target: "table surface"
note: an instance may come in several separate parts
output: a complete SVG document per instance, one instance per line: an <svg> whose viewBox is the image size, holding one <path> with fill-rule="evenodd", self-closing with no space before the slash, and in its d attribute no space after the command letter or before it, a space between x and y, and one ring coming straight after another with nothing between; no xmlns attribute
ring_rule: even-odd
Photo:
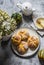
<svg viewBox="0 0 44 65"><path fill-rule="evenodd" d="M4 45L1 46L0 44L0 65L42 65L39 60L37 54L37 53L33 56L32 57L24 58L19 57L15 54L13 52L11 49L9 42L10 41L4 43L8 45L2 46ZM17 11L18 12L21 10L15 5L19 2L22 3L26 1L28 1L32 3L33 7L34 7L44 14L44 0L0 0L0 9L2 9L8 12L10 16L13 12ZM32 20L30 20L23 18L23 22L21 26L24 27L22 26L27 26L31 24L32 22ZM39 50L43 48L44 48L44 37L40 37L40 41L41 45L40 43L40 49ZM44 65L44 63L42 64ZM3 43L3 42L2 41L2 43Z"/></svg>

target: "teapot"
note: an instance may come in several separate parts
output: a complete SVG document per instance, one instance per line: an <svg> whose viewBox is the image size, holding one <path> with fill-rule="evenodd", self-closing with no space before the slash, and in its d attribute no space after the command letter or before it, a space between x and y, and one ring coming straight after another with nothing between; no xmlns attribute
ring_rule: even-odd
<svg viewBox="0 0 44 65"><path fill-rule="evenodd" d="M28 16L32 14L35 10L32 6L33 5L29 2L23 2L25 3L20 4L22 3L17 3L17 7L19 7L24 15Z"/></svg>

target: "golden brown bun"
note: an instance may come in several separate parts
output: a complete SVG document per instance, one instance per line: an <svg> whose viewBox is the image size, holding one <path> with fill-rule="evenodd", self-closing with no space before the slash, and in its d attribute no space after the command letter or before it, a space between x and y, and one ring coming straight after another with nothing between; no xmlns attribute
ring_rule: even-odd
<svg viewBox="0 0 44 65"><path fill-rule="evenodd" d="M20 30L18 34L21 36L21 40L23 41L27 41L28 37L29 37L29 33L23 30L21 32Z"/></svg>
<svg viewBox="0 0 44 65"><path fill-rule="evenodd" d="M14 35L11 39L13 44L16 46L20 44L21 40L21 36L19 35Z"/></svg>
<svg viewBox="0 0 44 65"><path fill-rule="evenodd" d="M33 50L36 49L39 43L38 38L31 36L33 37L29 37L28 42L28 47Z"/></svg>
<svg viewBox="0 0 44 65"><path fill-rule="evenodd" d="M19 30L18 33L20 35L25 33L27 31L25 30Z"/></svg>
<svg viewBox="0 0 44 65"><path fill-rule="evenodd" d="M26 52L28 48L28 46L27 42L22 41L20 45L17 47L17 51L21 54L27 53Z"/></svg>
<svg viewBox="0 0 44 65"><path fill-rule="evenodd" d="M28 47L28 43L24 41L21 41L21 45L22 43L24 47L27 51Z"/></svg>

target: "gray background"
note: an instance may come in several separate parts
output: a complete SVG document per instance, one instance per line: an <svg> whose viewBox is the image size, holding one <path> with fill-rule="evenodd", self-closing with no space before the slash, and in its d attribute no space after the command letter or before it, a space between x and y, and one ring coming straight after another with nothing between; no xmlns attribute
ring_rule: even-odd
<svg viewBox="0 0 44 65"><path fill-rule="evenodd" d="M34 55L34 56L31 57L28 57L28 58L21 58L14 54L11 49L9 42L8 42L8 45L6 45L5 47L0 46L0 65L42 65L39 60L37 54ZM23 2L28 1L32 3L33 7L34 7L38 10L44 15L44 0L0 0L0 9L2 9L8 12L10 16L13 12L17 11L18 13L20 10L16 5L18 2L23 3ZM21 26L23 27L23 26L27 26L30 25L32 23L32 20L26 20L23 18L23 22ZM41 44L40 44L40 49L44 48L44 37L40 37L40 42ZM5 42L7 44L7 42ZM28 21L29 21L29 22ZM27 23L28 22L28 23ZM3 42L2 42L3 43ZM44 65L44 64L43 65Z"/></svg>

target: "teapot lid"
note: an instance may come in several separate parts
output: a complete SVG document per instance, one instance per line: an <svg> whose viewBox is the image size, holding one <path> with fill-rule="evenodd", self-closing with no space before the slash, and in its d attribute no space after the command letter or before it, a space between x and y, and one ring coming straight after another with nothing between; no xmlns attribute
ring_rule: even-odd
<svg viewBox="0 0 44 65"><path fill-rule="evenodd" d="M22 7L28 8L32 8L32 6L30 2L24 2L22 5Z"/></svg>

